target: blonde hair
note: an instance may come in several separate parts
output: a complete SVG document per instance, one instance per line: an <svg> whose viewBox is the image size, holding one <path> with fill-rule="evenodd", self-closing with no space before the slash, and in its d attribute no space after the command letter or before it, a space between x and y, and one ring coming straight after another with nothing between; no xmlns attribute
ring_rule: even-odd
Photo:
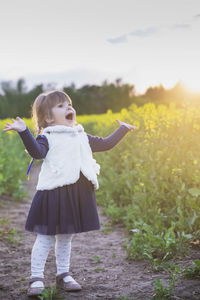
<svg viewBox="0 0 200 300"><path fill-rule="evenodd" d="M52 112L52 108L57 104L62 103L66 101L72 104L72 101L68 95L64 92L56 90L53 91L47 92L46 92L39 95L35 100L32 107L32 117L35 123L36 130L37 130L39 134L44 128L50 125L46 120L53 120Z"/></svg>

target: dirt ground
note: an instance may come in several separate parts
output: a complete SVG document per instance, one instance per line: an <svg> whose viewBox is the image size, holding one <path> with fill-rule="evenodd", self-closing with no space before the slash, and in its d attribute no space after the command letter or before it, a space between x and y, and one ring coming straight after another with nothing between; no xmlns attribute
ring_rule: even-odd
<svg viewBox="0 0 200 300"><path fill-rule="evenodd" d="M60 292L64 299L108 299L112 300L116 299L129 300L137 299L146 300L152 299L154 291L153 285L154 281L158 278L166 280L171 278L166 274L152 272L151 265L146 261L130 261L126 259L126 253L123 248L125 236L124 230L122 226L115 226L112 232L104 234L103 230L74 235L72 242L71 269L73 276L83 287L82 291L74 293L66 293ZM26 295L30 273L30 261L31 251L35 238L35 234L24 231L24 226L26 218L35 189L39 168L36 164L32 170L31 175L31 180L25 183L28 187L28 196L23 202L19 203L13 202L7 197L1 197L0 219L10 219L10 225L18 230L22 237L20 243L11 243L2 237L0 240L0 299L5 300L22 300L29 299ZM180 279L177 283L175 289L175 297L172 299L200 299L200 280L192 280ZM52 246L47 262L45 270L45 282L47 289L55 285L55 279L56 269L54 251ZM192 250L190 255L175 262L183 267L191 266L192 259L199 259L199 250ZM99 209L101 223L103 229L105 224L109 223L108 218L102 215Z"/></svg>

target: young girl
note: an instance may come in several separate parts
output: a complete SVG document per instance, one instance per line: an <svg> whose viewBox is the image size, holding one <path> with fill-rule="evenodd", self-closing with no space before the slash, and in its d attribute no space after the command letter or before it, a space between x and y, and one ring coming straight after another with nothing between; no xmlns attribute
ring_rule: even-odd
<svg viewBox="0 0 200 300"><path fill-rule="evenodd" d="M135 129L135 126L116 120L120 126L113 134L106 138L102 138L86 134L82 125L76 123L76 114L69 96L63 92L59 91L52 91L39 95L36 99L33 105L33 115L40 133L42 130L42 135L38 135L35 140L24 122L19 116L6 125L4 131L13 130L18 132L29 154L35 159L44 159L39 176L36 193L31 206L26 223L25 229L32 232L36 232L37 236L32 250L31 259L31 273L30 286L28 290L28 296L33 296L40 295L44 289L44 269L47 257L51 246L55 238L55 251L57 271L56 278L56 286L67 291L77 291L81 290L81 286L72 278L69 272L71 243L73 234L83 232L100 229L100 226L94 189L98 189L97 173L98 175L100 167L92 157L92 152L106 151L114 147L125 135L130 130Z"/></svg>

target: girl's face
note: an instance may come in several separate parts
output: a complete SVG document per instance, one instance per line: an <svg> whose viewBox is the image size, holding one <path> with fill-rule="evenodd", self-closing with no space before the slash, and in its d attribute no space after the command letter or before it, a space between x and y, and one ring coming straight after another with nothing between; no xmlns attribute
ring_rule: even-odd
<svg viewBox="0 0 200 300"><path fill-rule="evenodd" d="M72 106L72 105L70 102L66 101L65 102L59 103L55 105L52 109L53 123L50 124L53 125L63 125L71 127L74 127L76 119L76 112Z"/></svg>

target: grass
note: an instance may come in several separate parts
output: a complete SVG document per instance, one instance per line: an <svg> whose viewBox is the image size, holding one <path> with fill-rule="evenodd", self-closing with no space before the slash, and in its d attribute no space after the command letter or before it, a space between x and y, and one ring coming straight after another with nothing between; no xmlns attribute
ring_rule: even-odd
<svg viewBox="0 0 200 300"><path fill-rule="evenodd" d="M183 270L183 276L188 279L197 279L195 278L199 279L200 277L200 260L195 260L194 259L193 264L195 266L187 268Z"/></svg>
<svg viewBox="0 0 200 300"><path fill-rule="evenodd" d="M49 289L44 289L44 292L43 290L42 295L41 295L37 297L41 300L49 300L64 299L64 296L58 294L56 290L56 287L54 286Z"/></svg>
<svg viewBox="0 0 200 300"><path fill-rule="evenodd" d="M100 256L96 255L97 256L93 256L93 260L97 263L101 263L101 259Z"/></svg>
<svg viewBox="0 0 200 300"><path fill-rule="evenodd" d="M113 232L114 228L113 230L113 225L109 223L105 224L103 224L102 232L105 234L109 234L109 233Z"/></svg>
<svg viewBox="0 0 200 300"><path fill-rule="evenodd" d="M15 228L10 226L10 220L6 219L1 219L0 222L0 238L4 239L10 242L11 243L19 243L22 237L22 235L20 234L18 234L18 229Z"/></svg>

